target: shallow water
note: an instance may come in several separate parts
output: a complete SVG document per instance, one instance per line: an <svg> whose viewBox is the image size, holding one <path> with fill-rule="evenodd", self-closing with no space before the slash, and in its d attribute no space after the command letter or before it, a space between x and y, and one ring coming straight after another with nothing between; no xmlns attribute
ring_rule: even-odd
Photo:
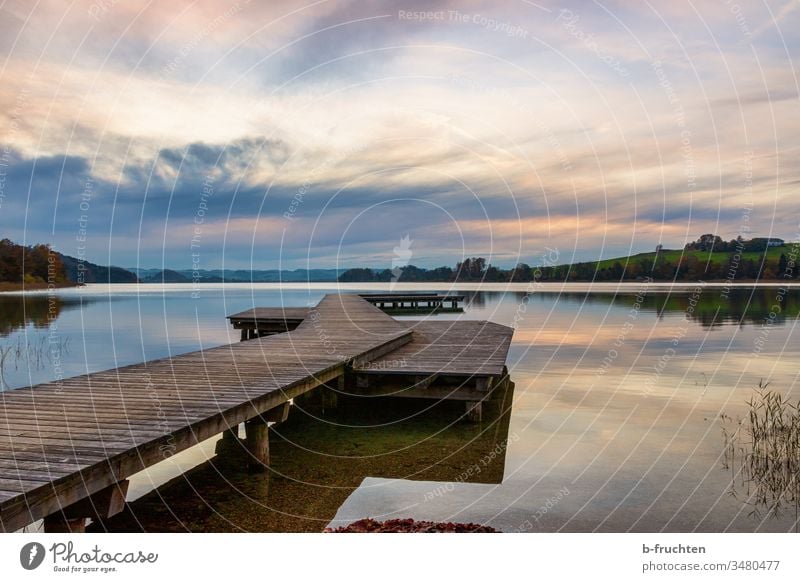
<svg viewBox="0 0 800 582"><path fill-rule="evenodd" d="M760 380L797 401L797 320L800 290L777 287L738 289L627 285L620 293L611 285L534 286L485 285L484 291L467 291L466 313L438 317L486 319L516 327L508 365L515 386L510 419L488 418L476 428L458 420L461 410L445 406L426 412L400 405L379 433L351 426L374 413L360 404L314 418L294 412L289 424L273 432L273 473L268 487L260 479L206 463L156 493L177 510L161 514L146 497L130 506L138 519L104 524L121 529L316 530L364 517L400 517L486 523L504 531L794 531L797 522L796 507L787 494L774 512L748 503L748 484L724 465L721 413L739 417ZM238 332L229 329L224 316L257 305L303 306L336 289L322 285L207 285L193 298L191 286L93 286L56 295L0 295L0 349L4 349L3 380L8 389L238 341ZM211 440L137 477L131 488L132 499L214 455L215 443ZM190 479L197 480L195 507L187 508L185 488ZM443 286L405 285L395 290L445 290ZM236 494L212 481L222 478L238 483ZM349 285L345 290L386 290L378 285Z"/></svg>

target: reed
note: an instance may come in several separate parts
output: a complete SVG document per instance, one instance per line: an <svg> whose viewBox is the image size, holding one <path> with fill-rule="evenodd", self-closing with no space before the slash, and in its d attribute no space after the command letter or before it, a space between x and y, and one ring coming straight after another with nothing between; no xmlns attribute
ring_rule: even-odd
<svg viewBox="0 0 800 582"><path fill-rule="evenodd" d="M30 370L42 370L60 360L64 355L69 353L70 337L58 338L55 342L47 335L43 334L36 337L18 336L15 341L0 345L0 390L5 390L10 388L5 375L12 369L17 372L20 367L26 367Z"/></svg>
<svg viewBox="0 0 800 582"><path fill-rule="evenodd" d="M724 444L723 468L732 471L731 494L735 496L740 487L746 494L746 502L752 506L751 514L757 517L763 509L776 517L787 505L794 510L796 528L800 498L800 401L792 402L779 392L768 389L769 383L762 380L748 401L746 415L735 420L726 414L721 415Z"/></svg>

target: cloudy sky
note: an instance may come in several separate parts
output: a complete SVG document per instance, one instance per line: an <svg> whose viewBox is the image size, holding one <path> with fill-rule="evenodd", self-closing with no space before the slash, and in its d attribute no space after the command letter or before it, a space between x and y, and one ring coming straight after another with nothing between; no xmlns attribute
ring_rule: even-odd
<svg viewBox="0 0 800 582"><path fill-rule="evenodd" d="M411 263L423 266L451 265L465 256L486 256L495 264L537 263L555 248L563 262L624 255L662 245L675 248L705 232L800 238L800 87L795 66L800 46L799 0L591 1L564 3L519 0L476 2L241 0L237 2L104 0L74 2L9 0L0 7L0 222L3 236L24 243L49 242L66 254L79 255L84 231L88 260L125 266L192 268L192 254L204 268L389 266L402 237L411 237Z"/></svg>

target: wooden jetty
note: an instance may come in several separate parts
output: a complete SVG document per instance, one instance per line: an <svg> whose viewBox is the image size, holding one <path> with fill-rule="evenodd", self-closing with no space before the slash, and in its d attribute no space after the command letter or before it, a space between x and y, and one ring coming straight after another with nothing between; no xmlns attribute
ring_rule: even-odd
<svg viewBox="0 0 800 582"><path fill-rule="evenodd" d="M513 330L485 322L399 322L359 295L326 295L317 306L303 311L251 309L250 316L230 317L234 327L248 325L246 339L260 334L259 315L263 315L276 328L248 341L0 393L0 531L10 532L43 518L45 531L83 531L87 518L103 519L124 508L128 477L210 437L224 432L226 439L238 441L238 424L245 423L244 446L254 469L262 469L269 464L267 423L284 421L291 401L324 384L351 393L381 394L377 378L411 379L411 384L391 395L465 399L469 418L480 421L480 405L503 375L505 359Z"/></svg>

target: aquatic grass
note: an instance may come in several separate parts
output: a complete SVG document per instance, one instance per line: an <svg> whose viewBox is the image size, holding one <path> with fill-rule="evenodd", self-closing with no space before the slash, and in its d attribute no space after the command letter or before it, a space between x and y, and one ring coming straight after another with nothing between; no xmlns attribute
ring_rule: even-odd
<svg viewBox="0 0 800 582"><path fill-rule="evenodd" d="M745 492L747 497L745 502L752 506L751 515L757 518L763 509L776 518L787 504L794 509L796 530L800 498L800 401L792 402L779 392L768 389L769 383L762 380L747 402L747 411L744 417L735 420L725 414L721 415L724 444L723 457L723 468L732 471L730 495L736 496L738 484Z"/></svg>
<svg viewBox="0 0 800 582"><path fill-rule="evenodd" d="M23 365L34 370L41 370L59 360L65 355L69 353L70 337L60 338L56 341L51 341L47 335L41 335L31 340L25 337L17 337L16 342L0 345L0 390L11 389L6 378L6 374L12 367L15 372Z"/></svg>
<svg viewBox="0 0 800 582"><path fill-rule="evenodd" d="M12 346L4 346L0 345L0 391L8 389L8 385L5 378L5 368L8 357L12 350Z"/></svg>

